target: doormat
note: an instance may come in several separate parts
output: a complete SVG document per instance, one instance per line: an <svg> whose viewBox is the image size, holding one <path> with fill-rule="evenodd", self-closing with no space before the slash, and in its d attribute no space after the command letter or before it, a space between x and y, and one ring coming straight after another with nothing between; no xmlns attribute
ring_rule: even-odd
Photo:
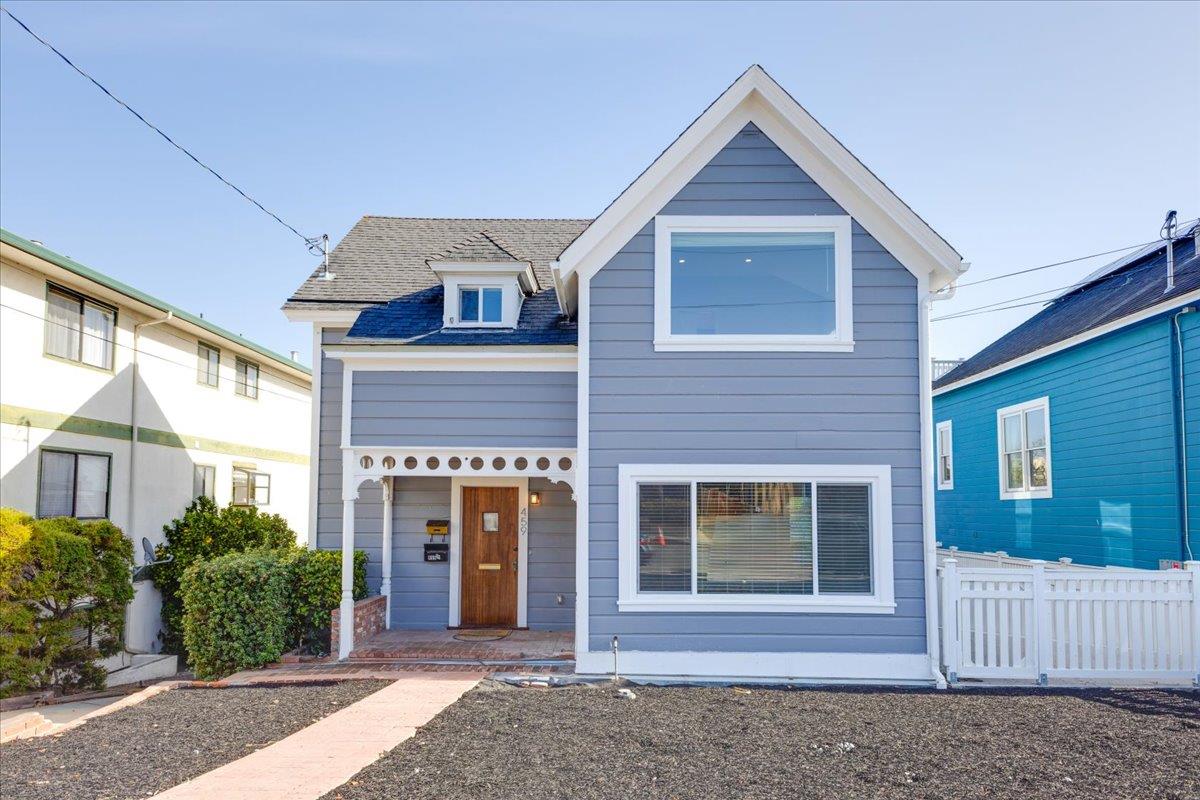
<svg viewBox="0 0 1200 800"><path fill-rule="evenodd" d="M453 638L459 641L479 642L496 641L506 638L512 633L512 629L480 629L476 630L466 630L456 633Z"/></svg>

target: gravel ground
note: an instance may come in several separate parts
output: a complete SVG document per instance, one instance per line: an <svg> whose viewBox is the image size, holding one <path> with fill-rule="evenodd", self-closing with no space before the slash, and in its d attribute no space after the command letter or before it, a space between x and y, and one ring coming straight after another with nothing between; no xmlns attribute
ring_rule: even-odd
<svg viewBox="0 0 1200 800"><path fill-rule="evenodd" d="M155 696L139 704L90 721L62 735L10 742L0 746L0 798L18 800L121 800L146 797L250 753L295 732L325 716L386 686L387 681L345 681L320 685L261 686L218 689L176 689Z"/></svg>
<svg viewBox="0 0 1200 800"><path fill-rule="evenodd" d="M718 799L785 798L853 800L864 798L1119 800L1196 800L1200 795L1200 693L1180 691L962 691L958 692L631 687L636 699L621 698L612 687L517 689L488 682L473 690L404 743L327 796L326 800L569 798L573 800L644 798Z"/></svg>

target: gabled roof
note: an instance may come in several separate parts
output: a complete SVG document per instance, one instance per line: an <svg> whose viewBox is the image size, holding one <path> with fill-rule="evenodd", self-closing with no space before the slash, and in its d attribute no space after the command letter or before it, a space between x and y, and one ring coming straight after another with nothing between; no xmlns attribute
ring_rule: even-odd
<svg viewBox="0 0 1200 800"><path fill-rule="evenodd" d="M355 309L417 294L442 284L427 262L486 232L490 240L517 260L529 262L541 286L552 286L549 264L591 221L583 219L427 218L364 216L330 253L330 271L337 276L332 280L319 280L317 270L297 289L284 305L285 310L350 308Z"/></svg>
<svg viewBox="0 0 1200 800"><path fill-rule="evenodd" d="M0 229L0 241L23 252L132 300L163 312L171 312L175 318L202 330L213 337L241 346L290 370L311 376L311 370L295 361L174 305L132 287L118 280L4 229Z"/></svg>
<svg viewBox="0 0 1200 800"><path fill-rule="evenodd" d="M919 277L929 276L929 289L938 289L954 281L965 269L960 255L804 109L758 65L752 65L701 114L592 224L563 250L555 265L556 278L572 294L580 276L588 277L600 268L746 124L754 123L907 268Z"/></svg>
<svg viewBox="0 0 1200 800"><path fill-rule="evenodd" d="M1006 371L1039 356L1044 350L1046 355L1073 344L1077 338L1118 329L1141 320L1161 309L1162 313L1200 298L1200 261L1197 257L1194 234L1198 224L1194 222L1184 227L1184 233L1175 239L1175 287L1166 291L1167 271L1166 242L1161 242L1141 249L1133 257L1127 256L1110 263L1050 302L1043 310L975 354L934 382L934 390L947 390Z"/></svg>
<svg viewBox="0 0 1200 800"><path fill-rule="evenodd" d="M444 252L427 259L426 263L442 261L460 263L502 263L507 262L522 263L516 256L488 231L485 230L466 238Z"/></svg>

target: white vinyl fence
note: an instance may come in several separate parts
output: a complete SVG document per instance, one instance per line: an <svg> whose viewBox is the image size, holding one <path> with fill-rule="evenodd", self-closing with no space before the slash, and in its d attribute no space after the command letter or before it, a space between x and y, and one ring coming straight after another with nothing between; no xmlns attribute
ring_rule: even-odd
<svg viewBox="0 0 1200 800"><path fill-rule="evenodd" d="M938 570L941 600L943 666L952 682L962 678L1031 680L1044 685L1051 679L1131 680L1191 684L1200 682L1200 562L1187 562L1186 570L1047 570L1047 564L1034 561L1032 568L960 567L956 559L947 558Z"/></svg>
<svg viewBox="0 0 1200 800"><path fill-rule="evenodd" d="M954 558L958 563L959 568L988 567L1001 567L1032 568L1035 564L1044 563L1047 570L1075 569L1080 570L1103 570L1107 567L1074 563L1070 558L1061 558L1056 561L1043 561L1012 556L1003 551L985 551L979 552L959 550L955 545L947 548L938 547L936 552L939 566L948 558Z"/></svg>

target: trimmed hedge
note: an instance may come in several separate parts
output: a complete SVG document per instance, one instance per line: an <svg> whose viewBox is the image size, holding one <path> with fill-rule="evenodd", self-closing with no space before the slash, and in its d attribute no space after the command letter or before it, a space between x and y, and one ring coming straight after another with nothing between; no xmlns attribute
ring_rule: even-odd
<svg viewBox="0 0 1200 800"><path fill-rule="evenodd" d="M120 651L126 607L135 594L132 586L133 546L120 529L107 520L85 521L65 517L36 520L11 508L0 510L0 697L52 687L67 691L85 688L104 688L106 673L95 661Z"/></svg>
<svg viewBox="0 0 1200 800"><path fill-rule="evenodd" d="M155 549L157 559L174 558L169 562L152 567L151 576L162 597L162 617L165 630L160 634L166 652L183 653L183 600L180 589L183 576L187 569L194 564L227 554L259 549L297 549L296 535L281 516L262 513L255 507L229 506L220 509L210 498L201 496L192 502L181 517L163 528L166 541Z"/></svg>
<svg viewBox="0 0 1200 800"><path fill-rule="evenodd" d="M243 669L257 667L277 660L285 650L289 626L289 566L279 554L267 550L229 554L190 566L184 573L181 583L183 606L183 639L192 669L200 679L218 678Z"/></svg>
<svg viewBox="0 0 1200 800"><path fill-rule="evenodd" d="M339 606L341 598L341 551L312 550L304 549L286 554L290 569L291 626L289 645L324 654L328 648L331 612ZM354 564L353 594L355 601L367 597L366 569L368 556L362 551L354 551Z"/></svg>

